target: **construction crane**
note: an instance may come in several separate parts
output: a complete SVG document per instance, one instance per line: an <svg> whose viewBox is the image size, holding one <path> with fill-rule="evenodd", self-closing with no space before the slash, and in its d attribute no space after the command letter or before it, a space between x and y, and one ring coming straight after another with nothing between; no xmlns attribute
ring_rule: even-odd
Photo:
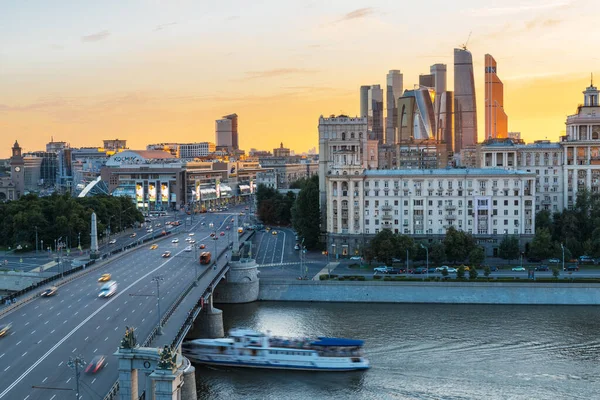
<svg viewBox="0 0 600 400"><path fill-rule="evenodd" d="M471 36L472 32L471 30L468 36L467 41L461 46L463 50L467 50L467 46Z"/></svg>

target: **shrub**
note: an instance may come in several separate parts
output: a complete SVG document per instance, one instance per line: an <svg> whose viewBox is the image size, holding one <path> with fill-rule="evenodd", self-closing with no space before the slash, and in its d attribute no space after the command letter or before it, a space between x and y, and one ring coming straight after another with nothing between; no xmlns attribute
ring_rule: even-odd
<svg viewBox="0 0 600 400"><path fill-rule="evenodd" d="M357 279L359 281L365 281L366 279L366 277L364 276L358 276Z"/></svg>
<svg viewBox="0 0 600 400"><path fill-rule="evenodd" d="M389 276L386 276L382 279L385 281L391 281L392 279L393 278Z"/></svg>
<svg viewBox="0 0 600 400"><path fill-rule="evenodd" d="M484 269L484 275L486 278L490 276L491 272L491 270L489 266L486 266Z"/></svg>
<svg viewBox="0 0 600 400"><path fill-rule="evenodd" d="M320 275L319 278L319 280L328 280L329 278L329 276L327 275Z"/></svg>
<svg viewBox="0 0 600 400"><path fill-rule="evenodd" d="M458 267L456 274L456 278L459 279L464 279L465 275L465 269L464 265L462 265Z"/></svg>
<svg viewBox="0 0 600 400"><path fill-rule="evenodd" d="M374 275L373 278L375 280L381 280L382 278L382 276L380 275Z"/></svg>
<svg viewBox="0 0 600 400"><path fill-rule="evenodd" d="M468 272L469 272L469 279L471 280L475 280L477 278L478 274L477 269L473 267L474 268L470 268Z"/></svg>

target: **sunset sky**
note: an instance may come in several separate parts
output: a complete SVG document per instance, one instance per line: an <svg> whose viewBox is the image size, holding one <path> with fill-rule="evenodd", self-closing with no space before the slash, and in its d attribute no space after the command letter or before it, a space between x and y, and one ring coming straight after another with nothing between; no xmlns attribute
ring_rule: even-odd
<svg viewBox="0 0 600 400"><path fill-rule="evenodd" d="M384 84L388 69L402 70L405 89L417 82L419 73L428 73L431 63L448 64L448 89L453 87L453 48L463 44L472 30L468 46L474 57L480 141L483 137L483 55L490 52L498 63L498 74L505 84L505 106L511 131L521 131L525 141L548 138L555 141L564 130L565 115L573 114L593 71L600 85L600 54L598 50L600 2L591 0L476 1L472 0L436 1L288 1L112 0L96 1L0 0L0 157L7 157L16 138L26 151L41 150L50 139L70 142L73 147L102 145L101 139L127 139L130 149L145 148L146 143L214 141L214 120L235 111L239 116L240 147L247 151L252 147L270 150L281 143L300 153L318 145L317 134L318 116L343 113L355 116L359 111L359 86L365 84Z"/></svg>

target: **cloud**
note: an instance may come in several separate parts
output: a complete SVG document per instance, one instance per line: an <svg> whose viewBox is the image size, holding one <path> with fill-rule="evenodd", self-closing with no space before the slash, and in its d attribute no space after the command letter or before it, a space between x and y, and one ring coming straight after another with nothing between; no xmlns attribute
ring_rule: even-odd
<svg viewBox="0 0 600 400"><path fill-rule="evenodd" d="M269 78L288 75L301 74L308 74L315 73L318 71L309 69L295 68L278 68L280 69L275 69L259 71L250 71L246 72L246 79L256 79Z"/></svg>
<svg viewBox="0 0 600 400"><path fill-rule="evenodd" d="M3 104L0 104L0 111L14 111L18 112L35 111L40 111L49 109L53 109L57 107L61 107L69 105L69 101L62 97L48 97L46 98L42 98L33 103L15 106L11 106Z"/></svg>
<svg viewBox="0 0 600 400"><path fill-rule="evenodd" d="M155 32L158 31L162 30L166 28L177 24L177 22L170 22L168 23L161 24L157 26L156 26L154 30Z"/></svg>
<svg viewBox="0 0 600 400"><path fill-rule="evenodd" d="M542 19L538 18L527 22L526 25L526 29L529 30L540 27L543 28L549 28L557 25L561 23L563 21L556 19Z"/></svg>
<svg viewBox="0 0 600 400"><path fill-rule="evenodd" d="M64 49L64 46L57 44L50 44L50 48L54 50L60 50Z"/></svg>
<svg viewBox="0 0 600 400"><path fill-rule="evenodd" d="M104 30L99 32L92 34L84 36L81 38L83 42L95 42L100 41L106 38L110 35L110 31Z"/></svg>
<svg viewBox="0 0 600 400"><path fill-rule="evenodd" d="M573 0L556 0L548 2L547 1L539 2L528 2L530 3L511 7L497 7L473 9L468 12L473 16L478 17L484 17L503 16L517 14L525 12L535 11L535 12L567 6L573 2Z"/></svg>
<svg viewBox="0 0 600 400"><path fill-rule="evenodd" d="M342 22L351 20L356 19L364 18L368 16L373 14L375 11L375 9L370 7L365 7L367 8L362 8L354 10L344 15L343 17L336 21L337 22Z"/></svg>

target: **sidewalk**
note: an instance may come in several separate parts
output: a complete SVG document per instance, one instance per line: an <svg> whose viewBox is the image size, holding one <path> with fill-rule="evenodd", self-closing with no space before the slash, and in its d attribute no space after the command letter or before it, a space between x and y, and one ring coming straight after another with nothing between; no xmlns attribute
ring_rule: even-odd
<svg viewBox="0 0 600 400"><path fill-rule="evenodd" d="M319 281L321 275L329 275L331 271L335 271L333 270L341 263L337 262L330 262L320 271L312 278L312 280L317 281Z"/></svg>

